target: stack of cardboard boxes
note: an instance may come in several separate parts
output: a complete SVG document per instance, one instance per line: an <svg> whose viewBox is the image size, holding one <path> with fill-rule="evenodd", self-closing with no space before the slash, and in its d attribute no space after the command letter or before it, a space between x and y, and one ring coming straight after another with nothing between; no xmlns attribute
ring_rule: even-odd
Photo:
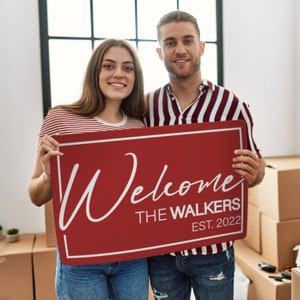
<svg viewBox="0 0 300 300"><path fill-rule="evenodd" d="M300 157L280 157L266 158L265 178L261 184L249 189L248 206L248 226L247 235L243 242L239 241L235 243L237 262L245 274L251 279L252 283L249 287L248 294L248 300L291 300L291 282L278 282L268 276L271 275L281 275L281 271L287 266L295 267L296 252L292 249L300 243ZM276 267L276 274L271 274L262 270L258 265L261 260Z"/></svg>
<svg viewBox="0 0 300 300"><path fill-rule="evenodd" d="M0 241L0 247L1 251L0 256L0 300L56 300L54 283L55 281L56 247L47 247L46 233L40 233L38 234L20 234L19 241L12 243L7 243L6 239Z"/></svg>
<svg viewBox="0 0 300 300"><path fill-rule="evenodd" d="M55 284L56 262L56 249L55 245L47 246L47 239L45 233L36 234L36 238L33 250L33 272L35 292L35 300L55 300L57 299L55 291Z"/></svg>
<svg viewBox="0 0 300 300"><path fill-rule="evenodd" d="M11 243L7 243L6 239L0 241L0 300L15 300L19 299L26 300L30 300L34 299L34 282L32 274L32 252L35 236L34 234L25 234L20 236L18 242Z"/></svg>

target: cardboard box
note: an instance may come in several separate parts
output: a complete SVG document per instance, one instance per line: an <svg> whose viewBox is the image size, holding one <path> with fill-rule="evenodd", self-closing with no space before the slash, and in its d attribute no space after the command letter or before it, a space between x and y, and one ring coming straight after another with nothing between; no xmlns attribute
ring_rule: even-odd
<svg viewBox="0 0 300 300"><path fill-rule="evenodd" d="M259 207L260 202L259 201L260 198L262 198L261 193L261 187L258 187L263 183L260 183L260 184L254 187L248 188L248 203L252 204L257 207Z"/></svg>
<svg viewBox="0 0 300 300"><path fill-rule="evenodd" d="M251 281L251 283L248 288L248 300L291 300L291 282L280 282L268 277L271 274L267 272L260 269L258 265L260 261L265 261L265 258L261 255L257 253L241 241L235 241L235 254L236 262L239 266L243 272ZM280 273L271 273L275 276L280 276Z"/></svg>
<svg viewBox="0 0 300 300"><path fill-rule="evenodd" d="M47 244L46 234L44 233L37 234L33 249L33 269L35 292L35 300L55 300L57 299L55 291L55 284L56 262L56 247L48 247Z"/></svg>
<svg viewBox="0 0 300 300"><path fill-rule="evenodd" d="M282 157L266 158L265 176L262 182L258 185L250 189L249 190L249 202L257 206L261 211L279 221L294 219L299 219L300 217L300 156Z"/></svg>
<svg viewBox="0 0 300 300"><path fill-rule="evenodd" d="M254 205L250 203L248 203L248 211L247 230L247 234L245 238L243 240L247 245L256 251L256 252L261 253L261 221L260 214L261 214L258 208Z"/></svg>
<svg viewBox="0 0 300 300"><path fill-rule="evenodd" d="M0 254L1 258L0 269L0 300L34 300L34 293L32 273L32 251L35 235L33 234L20 234L19 241L6 244L6 238L0 242L0 248L2 251Z"/></svg>
<svg viewBox="0 0 300 300"><path fill-rule="evenodd" d="M46 230L47 246L50 247L55 247L57 244L56 232L55 227L54 216L53 205L53 201L51 200L44 205L45 213L45 220Z"/></svg>
<svg viewBox="0 0 300 300"><path fill-rule="evenodd" d="M286 265L295 266L296 252L292 249L298 244L300 244L300 219L279 222L271 217L262 214L261 217L262 251L263 256L266 257L268 263L275 265L279 271L283 270Z"/></svg>
<svg viewBox="0 0 300 300"><path fill-rule="evenodd" d="M300 296L300 268L293 268L292 271L292 277L291 296L291 300L299 300Z"/></svg>

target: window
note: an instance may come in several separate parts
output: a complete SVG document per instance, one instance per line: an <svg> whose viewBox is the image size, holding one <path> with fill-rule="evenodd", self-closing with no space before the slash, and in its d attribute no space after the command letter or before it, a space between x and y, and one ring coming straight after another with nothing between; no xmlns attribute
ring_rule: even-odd
<svg viewBox="0 0 300 300"><path fill-rule="evenodd" d="M145 82L145 92L150 91L168 82L167 73L155 50L157 46L156 35L156 25L160 17L169 11L178 9L188 11L197 18L201 33L201 40L206 42L206 50L202 62L202 72L204 77L223 85L222 30L222 0L169 0L165 1L157 0L110 0L39 0L40 26L43 91L44 115L46 115L48 108L60 103L71 103L80 98L85 70L92 51L105 38L113 37L127 39L137 50L142 64Z"/></svg>

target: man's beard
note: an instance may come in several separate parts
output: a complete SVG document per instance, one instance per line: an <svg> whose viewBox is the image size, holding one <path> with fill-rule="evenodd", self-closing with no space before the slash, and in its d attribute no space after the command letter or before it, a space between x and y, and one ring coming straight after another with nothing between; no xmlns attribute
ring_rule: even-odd
<svg viewBox="0 0 300 300"><path fill-rule="evenodd" d="M176 72L174 68L170 66L167 62L165 62L165 66L170 76L170 77L180 79L186 79L193 76L195 73L199 71L200 67L200 61L196 61L198 62L194 62L193 66L192 64L192 69L190 69L184 72Z"/></svg>

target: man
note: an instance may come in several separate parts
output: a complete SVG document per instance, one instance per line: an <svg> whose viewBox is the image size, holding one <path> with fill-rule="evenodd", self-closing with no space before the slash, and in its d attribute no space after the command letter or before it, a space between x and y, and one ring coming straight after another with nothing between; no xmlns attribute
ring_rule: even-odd
<svg viewBox="0 0 300 300"><path fill-rule="evenodd" d="M164 126L168 125L233 120L243 120L246 124L249 149L239 149L235 150L233 161L233 168L235 172L244 177L250 187L260 183L264 176L264 161L252 137L252 128L253 124L251 115L246 104L240 101L233 93L202 78L200 66L205 47L204 43L200 41L200 31L196 19L189 14L181 11L173 11L162 17L157 26L157 36L160 47L156 51L164 63L169 75L169 84L147 95L148 107L147 126ZM151 283L155 299L180 300L189 300L192 287L197 300L228 300L233 299L234 263L233 240L215 245L209 245L193 249L183 249L179 252L148 258Z"/></svg>

